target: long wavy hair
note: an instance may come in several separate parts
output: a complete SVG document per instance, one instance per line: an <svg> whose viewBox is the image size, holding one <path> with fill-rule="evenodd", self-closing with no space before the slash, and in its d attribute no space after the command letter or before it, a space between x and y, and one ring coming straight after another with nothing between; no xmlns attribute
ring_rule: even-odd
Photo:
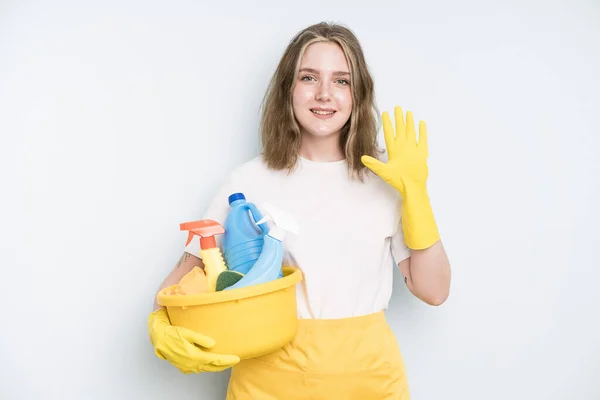
<svg viewBox="0 0 600 400"><path fill-rule="evenodd" d="M338 44L344 53L350 68L351 93L353 104L349 120L342 128L339 145L345 157L351 176L363 180L366 168L360 160L363 155L376 157L379 152L377 144L377 128L379 124L379 113L375 102L374 83L366 62L360 43L354 33L348 28L338 24L323 22L304 28L292 38L283 54L270 82L262 103L262 112L260 124L260 131L263 158L271 169L292 171L297 164L301 139L300 127L294 115L293 108L292 95L296 82L301 60L306 49L311 44L317 42L332 42Z"/></svg>

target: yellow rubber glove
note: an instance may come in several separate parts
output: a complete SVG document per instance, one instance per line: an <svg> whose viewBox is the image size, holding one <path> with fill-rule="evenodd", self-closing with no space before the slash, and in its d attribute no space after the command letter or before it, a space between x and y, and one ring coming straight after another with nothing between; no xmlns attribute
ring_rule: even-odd
<svg viewBox="0 0 600 400"><path fill-rule="evenodd" d="M166 310L162 308L151 313L148 319L148 328L151 342L154 347L156 355L160 358L168 361L179 369L182 373L216 372L224 370L231 367L240 361L239 357L232 355L223 355L211 353L203 350L202 348L209 349L215 345L215 340L188 329L171 325Z"/></svg>
<svg viewBox="0 0 600 400"><path fill-rule="evenodd" d="M401 193L402 202L402 224L406 245L412 249L425 249L437 242L440 238L427 191L428 168L427 164L428 152L427 135L425 122L421 121L419 127L419 141L417 141L412 112L407 112L405 124L402 108L397 106L394 110L396 127L395 134L388 113L384 112L382 117L383 121L384 136L388 154L388 162L384 163L370 156L363 156L361 160L363 164Z"/></svg>

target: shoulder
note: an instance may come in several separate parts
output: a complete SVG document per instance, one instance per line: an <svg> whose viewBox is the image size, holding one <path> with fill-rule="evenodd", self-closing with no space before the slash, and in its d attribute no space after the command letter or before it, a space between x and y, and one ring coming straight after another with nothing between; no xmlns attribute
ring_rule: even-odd
<svg viewBox="0 0 600 400"><path fill-rule="evenodd" d="M276 175L278 171L276 171L269 169L262 155L260 155L244 162L233 169L230 174L230 180L236 183L240 183L254 180L258 178L265 178L271 175Z"/></svg>
<svg viewBox="0 0 600 400"><path fill-rule="evenodd" d="M262 155L259 155L254 157L249 160L242 163L234 168L233 172L238 174L249 173L255 172L261 170L268 170L267 166Z"/></svg>

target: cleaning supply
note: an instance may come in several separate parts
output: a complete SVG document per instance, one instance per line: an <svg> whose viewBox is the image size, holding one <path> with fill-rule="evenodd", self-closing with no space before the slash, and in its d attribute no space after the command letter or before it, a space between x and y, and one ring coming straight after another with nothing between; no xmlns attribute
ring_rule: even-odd
<svg viewBox="0 0 600 400"><path fill-rule="evenodd" d="M168 313L163 307L149 314L148 321L148 333L156 355L159 359L167 360L183 373L218 372L229 368L239 363L240 359L237 355L225 355L208 352L216 345L215 340L211 338L184 327L171 325Z"/></svg>
<svg viewBox="0 0 600 400"><path fill-rule="evenodd" d="M431 206L426 186L428 175L428 168L427 164L428 152L427 132L425 123L421 121L419 127L419 140L417 141L412 112L407 112L405 125L402 108L397 106L394 110L395 114L396 131L395 135L388 113L383 113L383 124L384 134L388 155L388 162L384 163L370 156L360 157L363 164L398 191L402 198L401 211L402 226L406 245L412 249L426 249L438 241L440 237Z"/></svg>
<svg viewBox="0 0 600 400"><path fill-rule="evenodd" d="M192 270L182 277L178 284L171 286L167 292L166 290L166 294L173 295L186 295L199 294L204 293L208 291L208 284L206 276L204 271L199 267L195 266Z"/></svg>
<svg viewBox="0 0 600 400"><path fill-rule="evenodd" d="M298 320L297 285L303 278L302 271L295 267L284 265L282 269L285 277L260 285L255 285L234 290L230 290L186 296L170 296L165 294L165 288L157 293L157 303L167 309L169 319L172 325L189 329L211 338L217 343L209 349L211 353L235 355L242 359L247 359L270 353L285 346L295 337L298 331Z"/></svg>
<svg viewBox="0 0 600 400"><path fill-rule="evenodd" d="M235 284L224 290L230 290L263 283L274 280L281 276L284 249L282 244L286 231L298 234L299 230L296 220L289 214L269 204L265 204L263 208L266 212L266 216L258 222L259 224L271 220L274 225L270 228L268 233L264 238L264 243L262 251L256 262L245 276Z"/></svg>
<svg viewBox="0 0 600 400"><path fill-rule="evenodd" d="M230 286L236 283L244 276L242 273L235 271L228 270L220 273L217 279L216 286L216 291L221 291Z"/></svg>
<svg viewBox="0 0 600 400"><path fill-rule="evenodd" d="M207 219L197 221L189 222L180 224L180 230L184 230L189 231L189 233L186 245L190 243L194 235L199 235L201 244L200 256L205 266L204 271L206 275L207 284L207 288L210 293L216 291L216 282L219 274L228 269L222 255L221 251L216 244L215 235L224 233L224 228L216 221Z"/></svg>
<svg viewBox="0 0 600 400"><path fill-rule="evenodd" d="M228 200L230 208L224 224L225 232L222 243L223 253L225 260L229 270L236 271L246 275L261 254L264 240L264 236L269 229L267 224L259 224L255 221L262 219L262 215L255 204L247 201L244 193L234 193L229 196Z"/></svg>
<svg viewBox="0 0 600 400"><path fill-rule="evenodd" d="M196 294L200 294L208 291L208 281L205 273L203 269L197 266L195 266L192 270L185 275L179 282L179 286L182 292L187 295Z"/></svg>

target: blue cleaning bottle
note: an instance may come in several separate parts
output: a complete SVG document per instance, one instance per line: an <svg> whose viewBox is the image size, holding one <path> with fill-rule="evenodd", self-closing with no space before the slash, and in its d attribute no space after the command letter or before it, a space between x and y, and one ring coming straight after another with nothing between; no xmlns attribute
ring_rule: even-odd
<svg viewBox="0 0 600 400"><path fill-rule="evenodd" d="M268 220L272 221L274 225L269 230L268 234L264 236L264 243L262 251L256 262L248 272L235 284L224 290L229 290L264 283L282 277L282 266L284 250L283 243L286 231L298 234L299 230L296 220L290 215L268 204L264 204L264 209L266 212L266 216L258 222L259 224Z"/></svg>
<svg viewBox="0 0 600 400"><path fill-rule="evenodd" d="M262 251L265 234L270 230L266 223L256 223L263 218L261 213L253 203L246 201L246 196L242 193L232 193L228 199L230 209L224 224L225 232L222 243L223 253L228 269L244 274L246 274L255 263Z"/></svg>

